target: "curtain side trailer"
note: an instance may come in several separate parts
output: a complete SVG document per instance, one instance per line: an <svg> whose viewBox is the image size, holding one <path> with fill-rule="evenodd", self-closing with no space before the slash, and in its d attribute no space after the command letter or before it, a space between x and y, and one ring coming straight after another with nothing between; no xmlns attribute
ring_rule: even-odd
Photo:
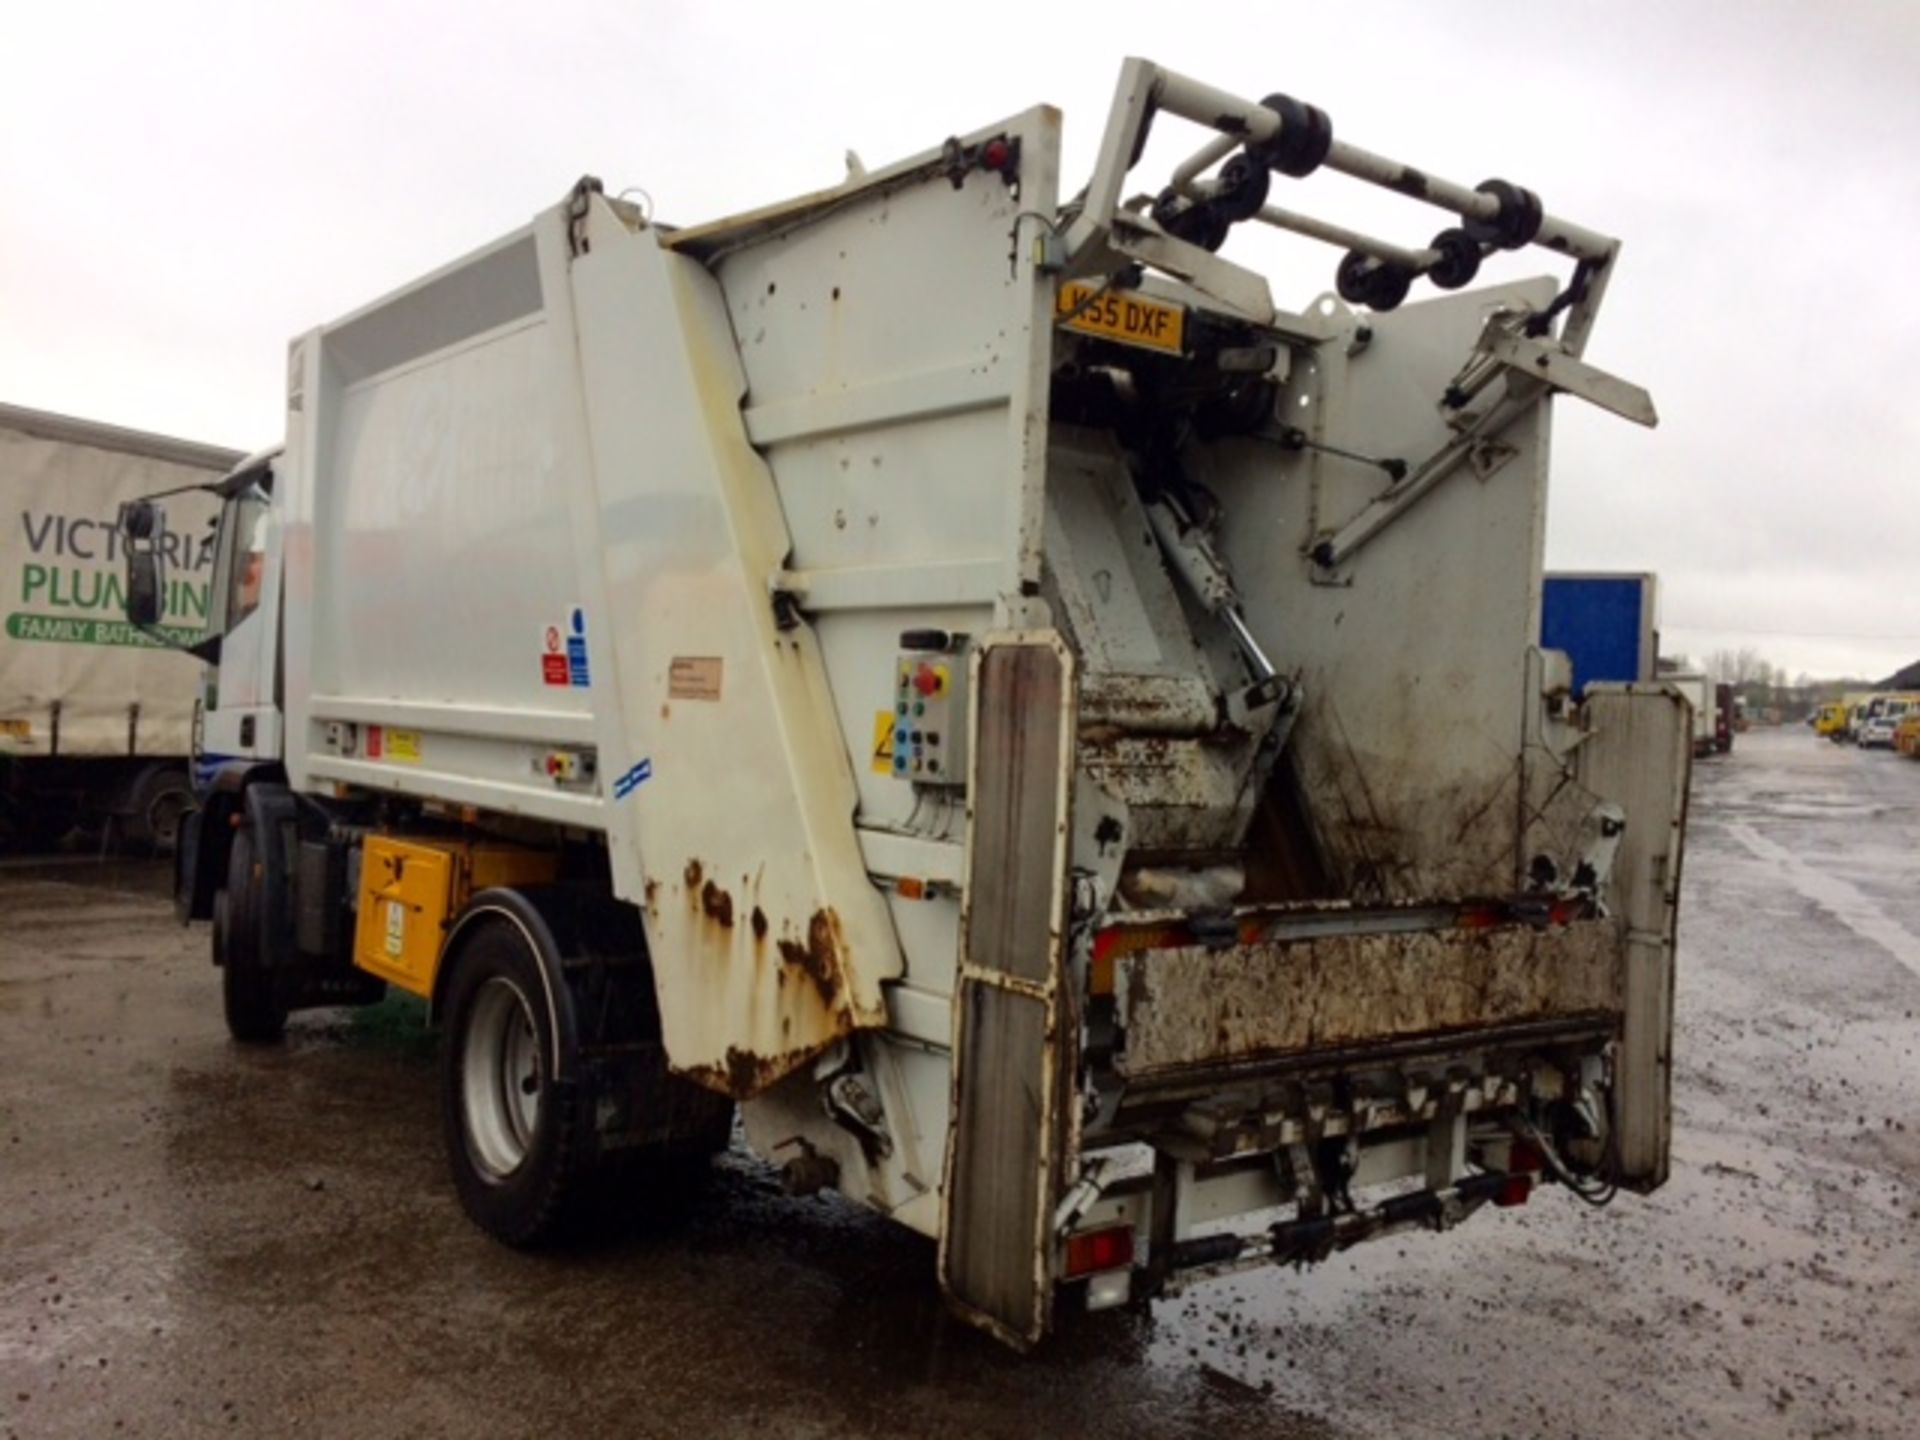
<svg viewBox="0 0 1920 1440"><path fill-rule="evenodd" d="M165 646L198 643L205 631L217 499L200 491L240 460L240 452L21 407L0 405L0 851L44 849L77 832L109 828L114 838L142 848L170 851L194 798L187 759L202 681ZM117 518L123 502L170 489L168 529L154 540L173 561L162 605L160 641L127 623Z"/></svg>

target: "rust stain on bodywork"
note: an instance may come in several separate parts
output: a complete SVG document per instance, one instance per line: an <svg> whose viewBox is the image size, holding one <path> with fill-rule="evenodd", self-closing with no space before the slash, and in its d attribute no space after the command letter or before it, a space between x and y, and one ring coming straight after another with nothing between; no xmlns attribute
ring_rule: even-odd
<svg viewBox="0 0 1920 1440"><path fill-rule="evenodd" d="M841 986L840 937L838 919L831 908L815 912L810 921L805 943L783 938L778 946L786 963L803 972L812 980L824 1003L831 1009Z"/></svg>
<svg viewBox="0 0 1920 1440"><path fill-rule="evenodd" d="M831 1043L831 1039L816 1046L761 1055L737 1045L728 1047L722 1063L685 1067L679 1073L705 1088L741 1100L752 1098L774 1085L814 1058Z"/></svg>
<svg viewBox="0 0 1920 1440"><path fill-rule="evenodd" d="M700 891L700 901L703 913L722 927L731 928L733 924L733 907L731 895L711 880L706 880Z"/></svg>
<svg viewBox="0 0 1920 1440"><path fill-rule="evenodd" d="M735 897L712 876L709 867L695 860L686 866L689 911L695 918L681 936L711 969L699 983L702 992L742 1003L751 1021L714 1033L710 1016L691 1020L684 1041L692 1053L671 1061L674 1071L706 1088L739 1099L749 1099L803 1066L856 1027L847 978L848 956L837 913L830 906L815 911L805 923L775 920L756 902L735 925ZM675 1052L676 1033L669 1013L667 1039L670 1058ZM767 942L778 935L776 951Z"/></svg>

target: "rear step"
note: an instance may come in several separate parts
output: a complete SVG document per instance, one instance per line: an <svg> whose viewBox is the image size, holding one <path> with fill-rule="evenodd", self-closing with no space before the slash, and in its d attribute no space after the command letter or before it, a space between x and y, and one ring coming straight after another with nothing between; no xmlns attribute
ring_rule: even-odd
<svg viewBox="0 0 1920 1440"><path fill-rule="evenodd" d="M1500 1171L1467 1176L1448 1186L1395 1196L1365 1210L1279 1222L1261 1234L1218 1234L1173 1242L1165 1274L1168 1293L1192 1282L1269 1264L1314 1264L1358 1243L1397 1230L1418 1227L1442 1232L1462 1222L1488 1201L1505 1208L1526 1203L1536 1178L1532 1173Z"/></svg>

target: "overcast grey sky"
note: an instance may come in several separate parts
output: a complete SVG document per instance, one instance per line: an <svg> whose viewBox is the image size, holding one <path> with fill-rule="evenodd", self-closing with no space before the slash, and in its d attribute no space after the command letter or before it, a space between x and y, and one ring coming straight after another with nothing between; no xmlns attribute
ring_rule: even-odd
<svg viewBox="0 0 1920 1440"><path fill-rule="evenodd" d="M1920 288L1908 266L1920 225L1920 5L1903 0L1714 3L1190 4L720 4L363 0L310 5L3 0L0 48L0 400L251 449L277 438L285 341L530 218L585 172L650 191L661 219L691 223L838 181L849 146L874 166L1044 100L1066 112L1066 189L1084 180L1122 56L1141 53L1245 95L1284 90L1328 108L1341 136L1468 183L1499 174L1536 188L1554 210L1628 242L1588 358L1653 390L1664 421L1650 433L1568 401L1559 405L1549 564L1659 572L1667 648L1694 654L1749 644L1795 672L1883 674L1920 655L1920 507L1912 500L1920 426ZM1324 174L1286 198L1417 244L1438 226L1433 213ZM1302 308L1332 280L1333 252L1276 235L1236 233L1228 252L1270 270L1279 302ZM1541 267L1518 256L1482 273L1519 275Z"/></svg>

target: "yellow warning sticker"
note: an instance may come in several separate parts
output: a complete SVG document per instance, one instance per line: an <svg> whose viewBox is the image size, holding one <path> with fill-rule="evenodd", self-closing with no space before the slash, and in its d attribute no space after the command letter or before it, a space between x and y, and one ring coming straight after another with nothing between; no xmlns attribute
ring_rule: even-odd
<svg viewBox="0 0 1920 1440"><path fill-rule="evenodd" d="M893 769L893 745L894 713L888 709L875 711L872 751L870 764L875 773L891 774Z"/></svg>
<svg viewBox="0 0 1920 1440"><path fill-rule="evenodd" d="M415 731L388 728L385 735L385 747L388 758L397 762L418 763L421 759L420 733Z"/></svg>

